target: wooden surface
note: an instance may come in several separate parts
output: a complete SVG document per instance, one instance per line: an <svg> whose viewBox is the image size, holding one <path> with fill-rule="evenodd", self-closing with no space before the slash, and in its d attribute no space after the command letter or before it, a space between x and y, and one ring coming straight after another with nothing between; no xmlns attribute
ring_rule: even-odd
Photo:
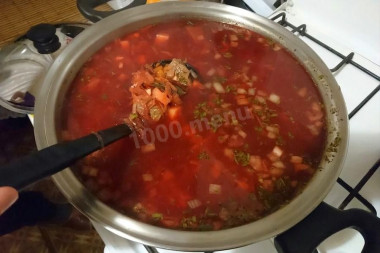
<svg viewBox="0 0 380 253"><path fill-rule="evenodd" d="M87 20L81 15L76 6L76 0L0 0L0 47L13 41L17 38L26 33L30 27L42 23L50 23L55 24L55 23L78 22L87 22ZM106 5L100 7L101 10L106 9L110 8Z"/></svg>

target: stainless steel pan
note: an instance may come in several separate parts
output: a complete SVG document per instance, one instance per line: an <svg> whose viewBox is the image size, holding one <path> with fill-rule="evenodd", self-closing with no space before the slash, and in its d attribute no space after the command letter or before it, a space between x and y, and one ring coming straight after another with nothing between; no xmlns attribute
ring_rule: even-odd
<svg viewBox="0 0 380 253"><path fill-rule="evenodd" d="M38 148L43 148L57 143L58 139L57 134L59 130L60 114L66 93L75 75L88 58L107 43L127 33L148 25L175 18L198 18L234 24L252 30L276 41L293 54L309 73L319 90L323 99L328 121L328 133L327 144L320 168L303 192L286 206L271 214L257 221L238 227L219 231L199 232L171 230L146 224L125 216L101 202L85 188L70 169L66 169L53 177L56 184L71 203L90 218L102 224L111 231L122 237L145 244L169 249L194 251L217 250L239 247L273 237L282 233L301 221L313 211L327 211L331 209L324 204L317 208L335 183L341 170L346 153L348 142L348 122L346 109L342 94L336 81L327 67L314 51L297 37L276 23L247 11L238 8L225 5L207 2L168 2L142 6L116 13L100 21L84 31L68 46L56 60L48 72L43 82L41 91L37 99L35 119L35 135ZM330 152L326 149L337 138L342 139L336 152ZM277 242L280 249L284 243L280 236Z"/></svg>

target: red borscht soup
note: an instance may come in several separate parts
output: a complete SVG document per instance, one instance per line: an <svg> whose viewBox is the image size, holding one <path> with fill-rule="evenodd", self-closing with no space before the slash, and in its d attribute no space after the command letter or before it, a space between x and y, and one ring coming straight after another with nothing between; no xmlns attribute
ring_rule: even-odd
<svg viewBox="0 0 380 253"><path fill-rule="evenodd" d="M169 106L164 115L156 122L150 123L142 139L135 134L88 156L75 166L78 175L86 187L101 200L125 215L147 223L167 228L185 230L218 230L246 224L262 218L285 205L301 192L316 171L322 156L326 138L326 126L325 111L321 98L314 82L301 64L279 44L254 32L237 26L204 20L175 20L148 26L114 40L95 53L83 66L74 80L64 106L61 136L62 140L69 140L133 119L136 115L130 90L134 73L143 69L145 65L165 59L180 59L191 64L199 73L178 103ZM154 79L148 92L163 91L162 83Z"/></svg>

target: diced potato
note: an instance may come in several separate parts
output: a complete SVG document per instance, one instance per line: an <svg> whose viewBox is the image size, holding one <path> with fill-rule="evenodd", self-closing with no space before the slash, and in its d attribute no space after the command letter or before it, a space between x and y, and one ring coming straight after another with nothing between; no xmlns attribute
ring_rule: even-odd
<svg viewBox="0 0 380 253"><path fill-rule="evenodd" d="M152 143L145 145L141 146L141 150L144 154L145 153L151 152L155 150L155 144L153 143Z"/></svg>

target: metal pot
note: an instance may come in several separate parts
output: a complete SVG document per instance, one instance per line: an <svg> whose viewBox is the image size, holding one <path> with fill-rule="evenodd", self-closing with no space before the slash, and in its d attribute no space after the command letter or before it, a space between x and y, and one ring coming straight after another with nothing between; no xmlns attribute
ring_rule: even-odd
<svg viewBox="0 0 380 253"><path fill-rule="evenodd" d="M127 33L148 25L175 18L198 18L229 23L244 27L259 33L276 41L293 54L309 73L321 93L325 107L328 125L328 134L324 157L319 166L320 168L302 193L281 209L255 222L234 228L218 231L203 232L179 231L157 227L143 223L125 216L101 202L85 188L69 168L53 176L55 183L72 204L91 219L102 224L109 230L122 237L148 245L177 250L189 250L194 251L217 250L239 247L273 237L287 230L302 220L320 204L336 181L341 170L348 145L348 122L345 104L340 89L330 71L319 57L303 42L291 33L276 23L247 11L237 8L220 4L205 2L168 2L138 7L115 14L93 25L77 37L59 56L48 72L43 82L40 93L37 99L35 119L35 134L37 145L39 149L55 144L58 140L57 134L59 130L60 114L68 88L78 71L90 56L109 42ZM336 152L329 152L327 147L337 139L341 140Z"/></svg>

